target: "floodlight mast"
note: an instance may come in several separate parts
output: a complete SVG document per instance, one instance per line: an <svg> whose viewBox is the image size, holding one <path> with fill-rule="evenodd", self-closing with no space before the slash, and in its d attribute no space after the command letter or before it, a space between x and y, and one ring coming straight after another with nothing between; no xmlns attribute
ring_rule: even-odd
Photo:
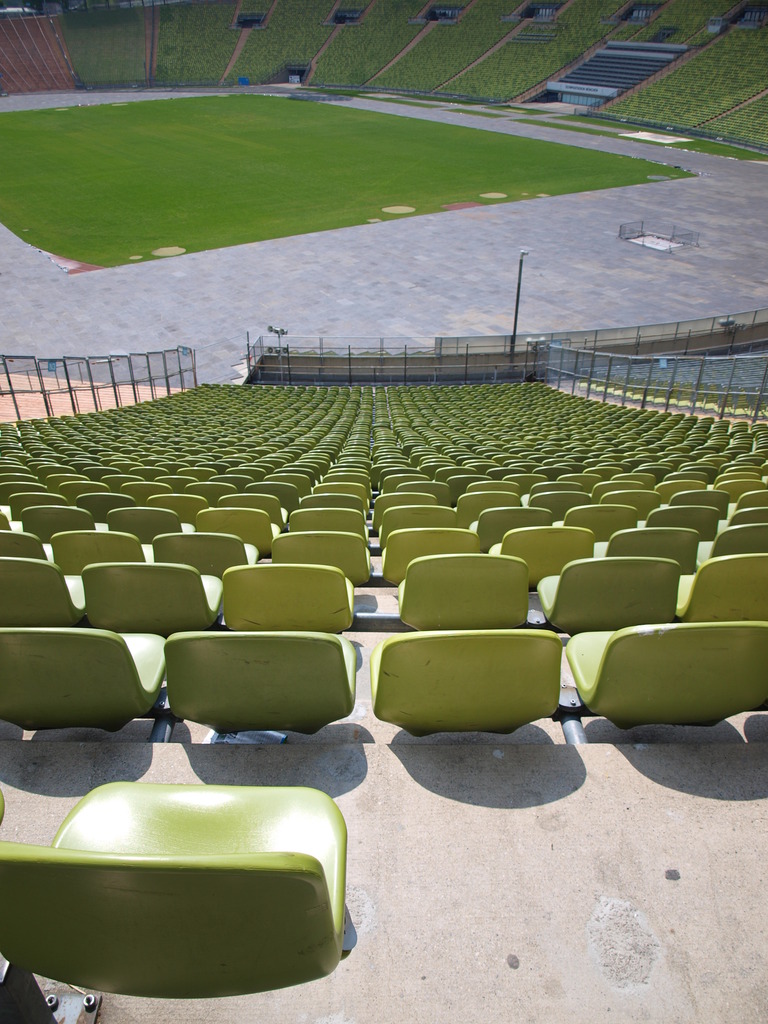
<svg viewBox="0 0 768 1024"><path fill-rule="evenodd" d="M269 325L268 328L268 332L273 333L277 335L279 344L281 344L283 336L287 335L288 333L287 329L276 327Z"/></svg>
<svg viewBox="0 0 768 1024"><path fill-rule="evenodd" d="M523 265L524 257L530 253L526 250L520 250L516 296L514 314L513 330L510 345L510 363L514 360L517 335L518 319Z"/></svg>

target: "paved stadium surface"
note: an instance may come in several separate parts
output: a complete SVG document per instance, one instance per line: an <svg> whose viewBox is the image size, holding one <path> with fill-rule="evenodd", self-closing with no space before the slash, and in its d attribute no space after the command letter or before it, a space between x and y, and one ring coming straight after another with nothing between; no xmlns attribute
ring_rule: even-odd
<svg viewBox="0 0 768 1024"><path fill-rule="evenodd" d="M271 324L287 328L290 340L302 336L346 339L484 335L511 333L519 249L527 249L518 329L522 335L683 320L701 316L718 316L768 306L768 161L740 161L614 138L571 132L531 124L519 113L500 118L479 117L460 105L415 106L341 97L333 101L397 116L428 119L678 164L697 173L694 178L468 209L273 240L69 276L42 253L0 226L0 353L48 356L136 352L186 345L196 348L200 381L240 380L247 330L254 339ZM646 219L700 232L700 247L662 254L618 239L620 223ZM163 98L168 93L133 91L126 93L78 93L0 97L0 112L42 106Z"/></svg>

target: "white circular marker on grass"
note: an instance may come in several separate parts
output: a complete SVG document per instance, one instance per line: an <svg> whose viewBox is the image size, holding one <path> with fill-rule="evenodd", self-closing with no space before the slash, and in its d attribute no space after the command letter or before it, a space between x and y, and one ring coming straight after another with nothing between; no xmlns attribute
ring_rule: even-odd
<svg viewBox="0 0 768 1024"><path fill-rule="evenodd" d="M415 208L410 206L400 205L395 205L382 208L382 212L393 214L406 214L415 212Z"/></svg>
<svg viewBox="0 0 768 1024"><path fill-rule="evenodd" d="M507 194L499 192L489 192L480 194L481 198L494 199L501 199L509 197Z"/></svg>
<svg viewBox="0 0 768 1024"><path fill-rule="evenodd" d="M133 255L128 258L132 261L138 261L143 259L143 255Z"/></svg>
<svg viewBox="0 0 768 1024"><path fill-rule="evenodd" d="M152 250L152 255L163 257L179 255L185 253L187 249L177 246L169 246L167 247L163 247Z"/></svg>

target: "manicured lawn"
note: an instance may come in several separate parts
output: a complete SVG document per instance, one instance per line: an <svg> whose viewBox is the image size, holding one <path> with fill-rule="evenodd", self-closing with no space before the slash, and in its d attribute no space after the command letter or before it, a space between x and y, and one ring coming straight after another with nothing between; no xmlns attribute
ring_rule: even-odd
<svg viewBox="0 0 768 1024"><path fill-rule="evenodd" d="M483 192L504 193L509 200L644 183L661 168L650 162L386 114L374 114L326 104L250 95L233 95L0 114L0 151L4 155L0 194L0 221L27 242L60 256L106 266L129 262L132 256L150 260L154 249L178 246L190 252L365 223L399 216L382 212L388 206L413 206L415 215L438 212L447 204L498 201L480 198ZM664 167L669 178L683 173Z"/></svg>

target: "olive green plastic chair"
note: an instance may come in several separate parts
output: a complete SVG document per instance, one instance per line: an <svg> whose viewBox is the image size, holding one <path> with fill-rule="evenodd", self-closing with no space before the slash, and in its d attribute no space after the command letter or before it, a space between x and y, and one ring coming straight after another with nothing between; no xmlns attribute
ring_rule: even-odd
<svg viewBox="0 0 768 1024"><path fill-rule="evenodd" d="M768 506L762 507L747 507L735 510L726 523L728 527L740 525L746 525L760 523L768 523Z"/></svg>
<svg viewBox="0 0 768 1024"><path fill-rule="evenodd" d="M655 489L660 496L662 503L669 503L671 497L676 493L694 490L706 490L706 485L705 481L688 478L689 479L678 479L674 480L666 479L656 484Z"/></svg>
<svg viewBox="0 0 768 1024"><path fill-rule="evenodd" d="M68 504L65 498L58 494L54 494L44 491L25 491L15 493L11 495L9 504L11 519L15 521L21 521L25 510L30 507L37 506L67 506Z"/></svg>
<svg viewBox="0 0 768 1024"><path fill-rule="evenodd" d="M529 567L529 588L534 589L545 576L559 575L565 565L572 560L593 557L594 535L591 530L578 527L539 526L513 529L506 533L500 544L493 545L490 553L509 555L523 559Z"/></svg>
<svg viewBox="0 0 768 1024"><path fill-rule="evenodd" d="M748 491L740 495L736 502L736 511L746 509L761 508L768 507L768 490L758 490Z"/></svg>
<svg viewBox="0 0 768 1024"><path fill-rule="evenodd" d="M370 487L360 482L348 481L335 481L325 482L325 477L324 480L313 488L312 494L350 493L358 496L364 503L368 507L370 503Z"/></svg>
<svg viewBox="0 0 768 1024"><path fill-rule="evenodd" d="M384 511L379 525L379 538L382 549L386 547L389 535L396 530L423 528L457 528L457 512L448 506L436 505L406 505L392 507Z"/></svg>
<svg viewBox="0 0 768 1024"><path fill-rule="evenodd" d="M333 633L348 629L353 623L354 587L339 568L326 565L262 564L248 567L234 567L225 571L223 578L223 601L224 621L230 630L240 631L306 630Z"/></svg>
<svg viewBox="0 0 768 1024"><path fill-rule="evenodd" d="M242 541L256 547L262 557L268 557L272 554L273 542L280 533L280 529L270 520L269 513L262 509L223 506L201 510L197 515L195 521L195 528L202 532L224 533L239 537Z"/></svg>
<svg viewBox="0 0 768 1024"><path fill-rule="evenodd" d="M169 493L153 494L148 497L146 503L148 507L169 509L176 513L182 523L194 525L197 513L209 507L209 501L201 495L190 493L181 493L167 492Z"/></svg>
<svg viewBox="0 0 768 1024"><path fill-rule="evenodd" d="M313 485L312 480L305 474L290 471L286 469L273 474L266 478L268 481L289 483L296 487L299 497L310 495ZM259 481L247 481L243 489L250 483Z"/></svg>
<svg viewBox="0 0 768 1024"><path fill-rule="evenodd" d="M49 488L62 495L68 503L74 504L79 496L89 493L109 493L108 487L104 484L100 482L87 479L73 480L63 481L55 485L48 483Z"/></svg>
<svg viewBox="0 0 768 1024"><path fill-rule="evenodd" d="M435 554L480 553L479 536L470 530L447 527L428 527L397 530L389 534L386 545L383 549L382 566L382 575L387 581L398 584L405 578L408 565L414 558Z"/></svg>
<svg viewBox="0 0 768 1024"><path fill-rule="evenodd" d="M137 504L141 506L146 506L151 504L148 499L153 495L173 493L170 485L154 481L140 480L142 481L128 481L121 485L120 491L134 498Z"/></svg>
<svg viewBox="0 0 768 1024"><path fill-rule="evenodd" d="M685 622L756 620L768 620L768 553L747 553L721 556L702 562L695 574L681 577L678 594L677 618Z"/></svg>
<svg viewBox="0 0 768 1024"><path fill-rule="evenodd" d="M0 504L9 505L12 497L17 494L36 492L44 495L49 493L45 488L43 484L37 480L26 479L22 480L0 481ZM65 503L64 499L57 495L59 503Z"/></svg>
<svg viewBox="0 0 768 1024"><path fill-rule="evenodd" d="M743 494L755 491L766 490L766 484L759 477L724 477L722 476L717 478L712 489L724 491L729 495L729 502L736 502Z"/></svg>
<svg viewBox="0 0 768 1024"><path fill-rule="evenodd" d="M193 533L163 534L156 537L153 542L154 561L190 565L196 569L203 575L211 575L221 579L226 569L239 565L253 565L257 562L259 554L258 549L250 544L245 544L238 536L219 533L197 531Z"/></svg>
<svg viewBox="0 0 768 1024"><path fill-rule="evenodd" d="M566 654L580 695L590 711L608 719L621 728L647 724L711 724L738 713L756 709L768 696L768 677L764 668L768 662L768 622L730 622L726 623L681 623L632 626L615 632L585 632L571 638L566 647Z"/></svg>
<svg viewBox="0 0 768 1024"><path fill-rule="evenodd" d="M562 646L558 637L549 630L516 630L476 630L414 633L391 637L376 646L371 655L370 669L373 710L377 718L394 724L417 736L438 732L484 731L508 734L523 725L553 714L559 701Z"/></svg>
<svg viewBox="0 0 768 1024"><path fill-rule="evenodd" d="M79 802L64 820L50 847L0 842L0 884L5 894L0 932L0 949L15 964L49 978L84 988L150 998L216 998L264 991L312 981L333 972L343 954L347 840L344 819L330 797L314 789L120 782L98 787ZM54 901L62 920L55 930L40 926Z"/></svg>
<svg viewBox="0 0 768 1024"><path fill-rule="evenodd" d="M491 480L478 480L470 483L465 493L469 494L487 491L504 492L502 493L517 495L519 500L520 492L519 485L510 480L493 479Z"/></svg>
<svg viewBox="0 0 768 1024"><path fill-rule="evenodd" d="M410 562L398 590L400 617L403 622L419 630L470 629L510 629L525 623L528 615L528 567L521 559L483 554L446 554L420 557Z"/></svg>
<svg viewBox="0 0 768 1024"><path fill-rule="evenodd" d="M630 529L637 526L637 510L631 506L615 505L607 504L575 506L566 512L563 521L563 526L572 526L590 529L595 537L595 549L597 554L598 545L608 541L613 533L622 529Z"/></svg>
<svg viewBox="0 0 768 1024"><path fill-rule="evenodd" d="M135 500L126 495L109 492L89 492L78 496L75 503L76 507L84 509L92 515L95 522L107 524L108 512L115 508L136 507Z"/></svg>
<svg viewBox="0 0 768 1024"><path fill-rule="evenodd" d="M327 507L313 508L300 508L291 513L289 520L289 528L292 533L322 531L330 531L352 533L357 533L367 544L368 538L368 531L366 521L363 513L356 509Z"/></svg>
<svg viewBox="0 0 768 1024"><path fill-rule="evenodd" d="M472 523L478 520L481 512L490 508L501 508L520 507L520 497L510 492L494 491L471 492L467 491L458 498L456 509L456 525L461 528L470 528Z"/></svg>
<svg viewBox="0 0 768 1024"><path fill-rule="evenodd" d="M81 575L86 565L101 562L146 562L145 550L135 535L114 531L85 530L83 531L69 531L55 534L51 542L53 560L62 570L65 575Z"/></svg>
<svg viewBox="0 0 768 1024"><path fill-rule="evenodd" d="M708 489L701 491L685 491L674 494L669 501L669 506L674 507L693 505L709 505L716 508L720 519L727 519L729 508L729 496L727 492Z"/></svg>
<svg viewBox="0 0 768 1024"><path fill-rule="evenodd" d="M699 563L711 558L719 557L725 555L768 552L768 524L761 523L742 525L728 526L719 532L712 543L703 542L699 545L698 552Z"/></svg>
<svg viewBox="0 0 768 1024"><path fill-rule="evenodd" d="M98 629L68 628L0 628L0 718L27 730L57 728L90 727L116 731L135 718L146 716L157 699L165 671L164 642L160 636L145 634L120 634Z"/></svg>
<svg viewBox="0 0 768 1024"><path fill-rule="evenodd" d="M547 491L529 495L528 508L545 508L551 510L554 521L562 521L568 511L573 508L590 504L590 495L585 492L577 491Z"/></svg>
<svg viewBox="0 0 768 1024"><path fill-rule="evenodd" d="M425 492L419 493L406 493L398 491L390 494L381 494L376 497L373 504L372 521L372 527L376 533L380 531L384 512L394 507L417 506L437 506L437 501L434 495Z"/></svg>
<svg viewBox="0 0 768 1024"><path fill-rule="evenodd" d="M185 564L132 562L128 563L92 563L83 569L82 577L89 622L95 627L122 632L147 632L165 636L181 630L205 629L216 623L222 598L222 581L215 576L202 574L190 565Z"/></svg>
<svg viewBox="0 0 768 1024"><path fill-rule="evenodd" d="M246 493L242 494L227 495L218 502L221 507L238 508L250 508L262 510L267 512L272 523L281 531L286 524L288 515L286 510L281 506L279 498L274 495Z"/></svg>
<svg viewBox="0 0 768 1024"><path fill-rule="evenodd" d="M246 494L267 494L278 498L281 507L285 509L288 514L299 507L300 498L298 490L294 484L283 481L266 481L251 483L246 489Z"/></svg>
<svg viewBox="0 0 768 1024"><path fill-rule="evenodd" d="M673 559L679 563L682 573L694 573L700 544L697 530L679 527L647 527L617 531L608 541L605 551L605 557L648 557Z"/></svg>
<svg viewBox="0 0 768 1024"><path fill-rule="evenodd" d="M277 564L309 564L337 566L355 586L361 586L368 582L371 574L370 552L366 542L359 533L351 533L331 531L316 531L304 533L285 533L275 538L272 547L272 563Z"/></svg>
<svg viewBox="0 0 768 1024"><path fill-rule="evenodd" d="M619 504L632 506L637 510L638 520L644 521L651 510L660 506L662 497L654 490L633 489L631 490L612 491L601 499L601 503Z"/></svg>
<svg viewBox="0 0 768 1024"><path fill-rule="evenodd" d="M381 494L386 494L395 491L400 484L404 483L424 481L426 482L430 479L424 473L408 471L398 472L393 470L385 471L380 472L380 485L379 489Z"/></svg>
<svg viewBox="0 0 768 1024"><path fill-rule="evenodd" d="M0 512L0 530L7 531L11 529L10 523L6 515L2 512Z"/></svg>
<svg viewBox="0 0 768 1024"><path fill-rule="evenodd" d="M543 508L515 507L508 508L500 507L481 511L476 522L471 524L470 528L477 533L482 551L487 552L495 545L501 543L505 534L511 530L528 526L551 526L555 522L552 512L548 509Z"/></svg>
<svg viewBox="0 0 768 1024"><path fill-rule="evenodd" d="M575 560L565 565L560 575L542 578L537 587L542 610L554 629L570 634L598 630L614 630L647 622L672 622L675 616L680 568L676 561L664 558L625 557L621 558L599 558Z"/></svg>
<svg viewBox="0 0 768 1024"><path fill-rule="evenodd" d="M73 506L33 506L24 510L22 517L23 529L36 535L45 543L50 543L52 536L57 533L76 530L96 530L94 518L89 511Z"/></svg>
<svg viewBox="0 0 768 1024"><path fill-rule="evenodd" d="M451 490L448 484L443 481L433 480L431 481L417 481L399 484L395 493L409 494L407 493L427 493L433 495L439 505L451 506Z"/></svg>
<svg viewBox="0 0 768 1024"><path fill-rule="evenodd" d="M285 631L281 632L178 633L169 638L166 645L168 699L172 710L179 718L204 724L221 733L230 733L245 730L287 730L311 734L328 724L348 716L354 708L355 690L356 650L348 640L329 633Z"/></svg>
<svg viewBox="0 0 768 1024"><path fill-rule="evenodd" d="M81 621L85 614L85 602L81 577L74 575L65 576L59 566L43 559L14 557L0 557L0 626L73 626Z"/></svg>
<svg viewBox="0 0 768 1024"><path fill-rule="evenodd" d="M351 508L360 512L365 516L370 504L357 495L346 493L321 493L319 494L311 494L300 499L300 509L319 508Z"/></svg>
<svg viewBox="0 0 768 1024"><path fill-rule="evenodd" d="M647 516L646 527L675 527L692 529L696 530L701 541L712 541L717 533L720 521L717 509L709 505L697 506L693 505L675 506L670 505L653 510Z"/></svg>
<svg viewBox="0 0 768 1024"><path fill-rule="evenodd" d="M194 528L189 524L183 524L177 514L170 509L141 506L116 508L107 513L108 530L134 534L142 544L150 545L156 536L163 533L180 532L191 532Z"/></svg>
<svg viewBox="0 0 768 1024"><path fill-rule="evenodd" d="M11 557L47 560L48 556L41 540L35 533L12 530L0 532L0 557Z"/></svg>

